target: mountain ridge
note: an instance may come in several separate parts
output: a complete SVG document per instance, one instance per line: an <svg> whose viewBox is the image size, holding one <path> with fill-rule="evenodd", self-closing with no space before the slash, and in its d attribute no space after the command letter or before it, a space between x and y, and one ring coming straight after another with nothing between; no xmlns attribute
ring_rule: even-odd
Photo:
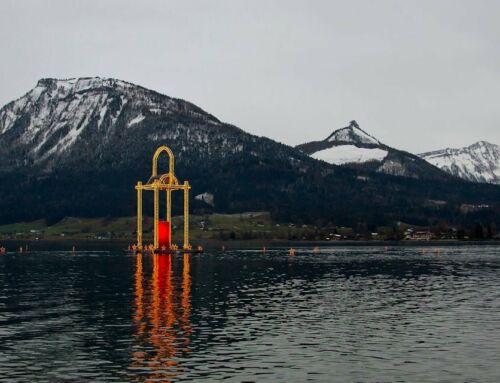
<svg viewBox="0 0 500 383"><path fill-rule="evenodd" d="M352 120L347 127L334 130L325 140L313 141L296 146L297 149L314 158L322 160L331 164L342 165L357 169L361 169L378 172L390 175L410 177L420 179L449 179L449 175L411 153L385 145L376 138L360 128L356 121Z"/></svg>
<svg viewBox="0 0 500 383"><path fill-rule="evenodd" d="M463 148L450 148L422 153L418 156L447 172L453 175L472 182L476 182L500 184L500 146L486 141L479 141Z"/></svg>

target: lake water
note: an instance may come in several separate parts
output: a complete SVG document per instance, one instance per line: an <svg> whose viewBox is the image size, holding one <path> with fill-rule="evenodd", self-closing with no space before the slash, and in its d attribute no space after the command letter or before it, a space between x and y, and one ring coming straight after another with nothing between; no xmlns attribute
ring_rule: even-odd
<svg viewBox="0 0 500 383"><path fill-rule="evenodd" d="M213 252L201 255L159 256L103 252L46 252L0 255L0 382L174 382L178 381L277 382L500 382L500 246L467 247L409 248L358 247L321 249L319 253L304 248L291 257L286 250Z"/></svg>

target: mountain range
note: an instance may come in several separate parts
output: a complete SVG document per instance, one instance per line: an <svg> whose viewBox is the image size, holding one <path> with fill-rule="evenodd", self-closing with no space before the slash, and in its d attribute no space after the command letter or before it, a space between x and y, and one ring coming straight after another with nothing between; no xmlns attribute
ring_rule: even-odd
<svg viewBox="0 0 500 383"><path fill-rule="evenodd" d="M325 139L320 141L314 141L299 145L295 148L314 158L325 161L331 164L347 166L391 175L409 177L420 179L438 179L445 180L450 178L448 174L442 171L426 161L413 154L387 146L360 128L356 121L351 121L347 127L336 130Z"/></svg>
<svg viewBox="0 0 500 383"><path fill-rule="evenodd" d="M500 184L500 146L484 141L480 141L472 145L463 148L455 149L448 148L443 150L434 151L420 154L419 156L432 164L453 175L469 181L476 182Z"/></svg>
<svg viewBox="0 0 500 383"><path fill-rule="evenodd" d="M247 133L233 125L225 123L192 103L167 96L121 80L94 77L71 79L42 79L28 93L0 109L0 222L4 223L44 218L50 223L67 216L129 216L135 214L135 182L149 179L152 154L159 145L167 144L176 154L176 173L180 180L188 179L193 186L193 196L210 195L210 204L203 198L192 199L193 212L198 213L268 210L276 220L295 222L333 223L340 225L392 225L400 221L423 225L444 221L457 224L471 224L476 221L500 223L500 187L463 181L414 155L385 145L359 128L354 120L348 127L333 132L326 140L308 143L295 148ZM346 152L339 155L334 151L343 146ZM174 207L180 207L182 201L174 199ZM464 213L463 205L473 206ZM149 205L147 196L145 203L147 215Z"/></svg>
<svg viewBox="0 0 500 383"><path fill-rule="evenodd" d="M341 165L353 168L371 170L377 172L393 175L420 178L447 179L449 175L473 182L500 184L500 146L483 141L474 144L464 148L439 150L416 155L387 146L361 128L356 121L351 121L347 127L335 130L326 139L319 141L314 141L299 145L296 148L316 159L322 160L330 164Z"/></svg>

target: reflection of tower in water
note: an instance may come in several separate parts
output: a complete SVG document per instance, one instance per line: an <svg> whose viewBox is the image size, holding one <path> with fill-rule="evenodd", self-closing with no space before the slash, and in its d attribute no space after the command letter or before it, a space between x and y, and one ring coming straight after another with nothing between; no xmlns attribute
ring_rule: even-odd
<svg viewBox="0 0 500 383"><path fill-rule="evenodd" d="M183 277L182 302L182 316L181 327L183 334L183 352L189 352L190 338L192 331L190 320L189 320L191 312L190 288L191 284L190 273L190 254L183 254Z"/></svg>
<svg viewBox="0 0 500 383"><path fill-rule="evenodd" d="M143 255L139 253L136 257L135 290L135 303L134 318L136 344L134 348L132 368L144 371L144 381L168 381L183 371L178 363L178 358L181 354L190 352L190 338L192 331L191 325L189 320L191 311L190 288L191 283L190 272L190 259L188 254L183 255L183 267L181 276L172 271L172 255L153 255L153 268L150 280L144 277L143 262Z"/></svg>

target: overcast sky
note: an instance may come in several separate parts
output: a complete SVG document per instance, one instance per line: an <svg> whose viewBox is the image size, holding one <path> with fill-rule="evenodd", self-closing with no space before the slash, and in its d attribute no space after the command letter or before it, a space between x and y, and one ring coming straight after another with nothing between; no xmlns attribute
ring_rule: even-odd
<svg viewBox="0 0 500 383"><path fill-rule="evenodd" d="M114 77L135 83L171 96L191 101L221 119L254 134L267 136L291 145L324 138L333 130L347 125L350 120L356 119L361 127L388 145L414 152L467 145L481 139L500 144L500 0L450 0L284 1L228 1L66 0L1 0L0 5L1 54L0 59L0 105L4 104L24 94L42 77L64 78L86 76Z"/></svg>

